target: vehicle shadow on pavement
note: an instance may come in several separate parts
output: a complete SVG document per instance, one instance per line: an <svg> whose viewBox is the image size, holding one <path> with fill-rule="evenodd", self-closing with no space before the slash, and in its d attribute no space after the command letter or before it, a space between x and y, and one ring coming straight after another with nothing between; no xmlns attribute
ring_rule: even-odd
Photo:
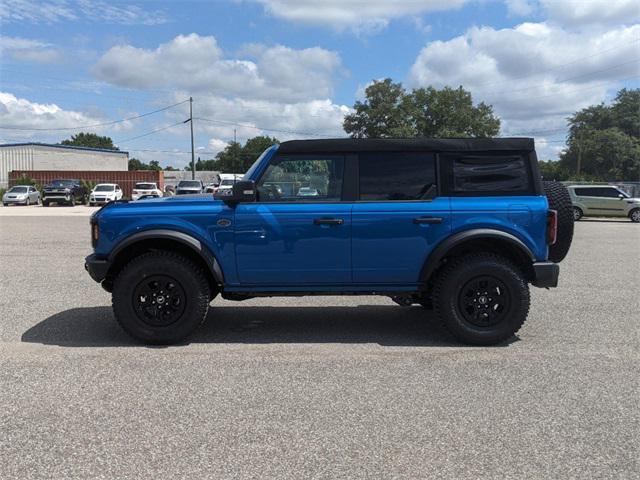
<svg viewBox="0 0 640 480"><path fill-rule="evenodd" d="M433 313L420 307L411 307L362 305L355 307L268 307L262 306L232 307L212 307L203 326L189 339L188 343L245 344L293 343L328 343L353 344L372 343L384 346L461 346L438 322ZM118 326L109 307L92 307L71 309L54 315L33 326L22 335L22 342L75 347L104 347L139 346L137 342L129 338Z"/></svg>

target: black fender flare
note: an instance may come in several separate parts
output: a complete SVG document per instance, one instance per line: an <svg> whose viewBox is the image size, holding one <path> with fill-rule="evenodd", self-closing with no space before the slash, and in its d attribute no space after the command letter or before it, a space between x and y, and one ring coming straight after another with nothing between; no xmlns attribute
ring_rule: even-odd
<svg viewBox="0 0 640 480"><path fill-rule="evenodd" d="M479 228L459 232L447 238L437 245L425 261L420 274L420 282L427 282L431 276L440 265L441 262L452 249L468 241L478 239L492 239L504 241L516 248L520 253L530 259L533 264L535 261L535 256L526 244L514 235L500 230L485 228Z"/></svg>
<svg viewBox="0 0 640 480"><path fill-rule="evenodd" d="M207 266L215 281L222 285L224 281L224 275L218 260L212 252L196 238L188 234L174 230L164 229L152 229L136 233L128 237L116 245L109 255L108 260L112 264L120 253L129 247L141 241L157 239L165 239L175 241L188 247L200 256Z"/></svg>

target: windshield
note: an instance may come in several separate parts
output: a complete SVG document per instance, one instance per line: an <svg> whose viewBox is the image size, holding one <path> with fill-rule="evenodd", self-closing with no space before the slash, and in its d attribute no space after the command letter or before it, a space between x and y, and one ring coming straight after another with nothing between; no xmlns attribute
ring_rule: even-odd
<svg viewBox="0 0 640 480"><path fill-rule="evenodd" d="M234 185L234 180L230 179L224 179L226 180L221 180L223 181L219 184L222 186Z"/></svg>
<svg viewBox="0 0 640 480"><path fill-rule="evenodd" d="M180 181L178 185L179 188L201 188L201 185L199 181Z"/></svg>
<svg viewBox="0 0 640 480"><path fill-rule="evenodd" d="M629 194L628 194L624 191L619 188L617 188L618 192L624 196L624 198L631 198Z"/></svg>
<svg viewBox="0 0 640 480"><path fill-rule="evenodd" d="M12 187L9 191L9 193L27 193L27 187Z"/></svg>
<svg viewBox="0 0 640 480"><path fill-rule="evenodd" d="M263 158L274 146L271 146L266 149L256 160L242 178L244 180L250 180L253 175L253 174L260 164Z"/></svg>
<svg viewBox="0 0 640 480"><path fill-rule="evenodd" d="M53 180L50 185L52 186L59 187L69 187L73 186L77 182L73 180Z"/></svg>
<svg viewBox="0 0 640 480"><path fill-rule="evenodd" d="M115 187L114 185L100 185L96 186L94 191L100 192L113 191L114 191Z"/></svg>
<svg viewBox="0 0 640 480"><path fill-rule="evenodd" d="M145 190L152 190L156 189L156 185L152 183L137 183L135 186L136 189Z"/></svg>

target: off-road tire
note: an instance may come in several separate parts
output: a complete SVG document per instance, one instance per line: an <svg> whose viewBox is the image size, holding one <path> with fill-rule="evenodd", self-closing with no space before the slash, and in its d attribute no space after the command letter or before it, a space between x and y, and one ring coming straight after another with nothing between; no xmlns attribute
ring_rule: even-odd
<svg viewBox="0 0 640 480"><path fill-rule="evenodd" d="M637 208L630 211L629 216L630 220L635 223L640 223L640 209Z"/></svg>
<svg viewBox="0 0 640 480"><path fill-rule="evenodd" d="M574 221L574 222L577 221L581 220L584 215L584 214L581 208L579 207L573 207Z"/></svg>
<svg viewBox="0 0 640 480"><path fill-rule="evenodd" d="M473 345L494 345L508 340L520 329L527 317L530 303L529 286L522 272L511 262L505 258L495 254L482 252L463 256L451 261L439 274L435 281L433 300L435 312L445 328L455 337L462 342ZM468 285L480 278L493 278L503 285L504 307L497 324L482 326L471 323L465 316L461 304L468 299L465 295Z"/></svg>
<svg viewBox="0 0 640 480"><path fill-rule="evenodd" d="M558 220L556 242L549 246L549 260L557 263L563 260L568 253L571 245L574 231L574 214L572 202L567 188L560 182L546 181L543 182L545 194L549 203L549 208L557 211L557 222Z"/></svg>
<svg viewBox="0 0 640 480"><path fill-rule="evenodd" d="M193 333L203 322L207 313L210 295L210 287L202 269L190 259L169 251L156 251L143 254L130 261L119 273L113 282L112 305L115 318L125 332L141 342L148 344L173 344L181 342ZM147 278L154 276L170 276L182 290L184 297L183 313L171 324L162 326L152 325L142 319L135 306L137 286L142 285Z"/></svg>

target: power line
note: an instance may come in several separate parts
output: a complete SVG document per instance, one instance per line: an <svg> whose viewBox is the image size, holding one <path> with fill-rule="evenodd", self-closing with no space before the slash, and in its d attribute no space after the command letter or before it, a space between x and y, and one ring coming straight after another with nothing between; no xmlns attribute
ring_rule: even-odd
<svg viewBox="0 0 640 480"><path fill-rule="evenodd" d="M197 120L225 125L230 125L243 127L253 129L267 131L290 134L323 137L335 135L335 133L315 133L294 131L290 130L267 128L254 125L246 124L235 122L223 120L218 120L199 117L194 117L194 120Z"/></svg>
<svg viewBox="0 0 640 480"><path fill-rule="evenodd" d="M133 140L145 137L168 129L185 123L187 122L181 121L174 124L163 127L147 132L143 134L118 141L114 141L114 144L120 144Z"/></svg>
<svg viewBox="0 0 640 480"><path fill-rule="evenodd" d="M185 100L150 112L149 112L131 117L121 119L102 123L72 127L44 128L29 128L9 126L0 126L0 129L8 130L31 131L65 131L99 127L113 125L145 117L176 107L189 101L190 100Z"/></svg>

